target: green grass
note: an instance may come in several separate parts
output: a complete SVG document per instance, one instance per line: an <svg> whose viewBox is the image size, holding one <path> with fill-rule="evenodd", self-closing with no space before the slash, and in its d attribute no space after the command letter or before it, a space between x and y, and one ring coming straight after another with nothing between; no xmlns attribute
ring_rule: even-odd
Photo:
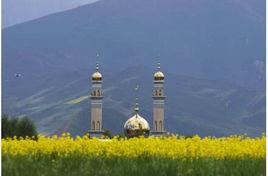
<svg viewBox="0 0 268 176"><path fill-rule="evenodd" d="M161 157L153 157L145 156L134 159L124 158L87 157L79 155L72 155L74 156L63 157L41 156L34 157L28 156L15 157L7 156L2 156L2 172L3 176L107 176L175 176L252 176L265 176L265 159L254 159L250 158L217 160L211 158L187 159L178 159L174 160Z"/></svg>

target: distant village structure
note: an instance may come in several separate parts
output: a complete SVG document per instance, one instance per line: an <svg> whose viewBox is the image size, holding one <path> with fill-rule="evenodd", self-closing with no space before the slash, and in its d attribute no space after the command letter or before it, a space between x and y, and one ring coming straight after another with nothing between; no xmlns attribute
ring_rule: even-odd
<svg viewBox="0 0 268 176"><path fill-rule="evenodd" d="M159 136L165 135L167 133L164 127L164 102L165 98L164 89L164 78L165 78L164 74L161 70L160 65L160 61L158 64L157 70L154 74L153 79L154 77L153 83L154 83L152 100L153 98L153 115L152 130L150 130L150 126L146 119L139 115L139 105L137 97L134 109L134 115L125 122L124 127L124 132L127 137L148 136L150 135ZM104 134L102 123L102 101L103 97L102 86L102 75L99 70L99 66L100 65L96 64L96 71L93 73L91 78L92 82L91 95L90 94L91 104L91 117L89 135L96 137L100 137Z"/></svg>

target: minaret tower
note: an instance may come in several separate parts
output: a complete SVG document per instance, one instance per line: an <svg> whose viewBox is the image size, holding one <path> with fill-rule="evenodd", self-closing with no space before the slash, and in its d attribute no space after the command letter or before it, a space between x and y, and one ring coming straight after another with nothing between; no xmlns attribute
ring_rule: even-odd
<svg viewBox="0 0 268 176"><path fill-rule="evenodd" d="M154 75L154 80L153 97L153 127L152 134L155 135L162 135L166 133L164 126L164 102L165 98L164 89L164 75L162 71L161 73L160 62L158 62L158 65L157 70Z"/></svg>
<svg viewBox="0 0 268 176"><path fill-rule="evenodd" d="M99 71L99 66L100 65L96 64L96 70L93 74L91 79L92 81L92 85L91 94L90 99L91 97L91 120L90 127L91 127L89 132L90 136L100 137L103 133L102 124L102 101L103 97L102 86L102 76L100 72Z"/></svg>

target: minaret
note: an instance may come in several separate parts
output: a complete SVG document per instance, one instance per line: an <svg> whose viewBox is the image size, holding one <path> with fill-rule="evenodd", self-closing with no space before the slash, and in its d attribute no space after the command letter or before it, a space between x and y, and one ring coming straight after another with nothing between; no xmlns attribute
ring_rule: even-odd
<svg viewBox="0 0 268 176"><path fill-rule="evenodd" d="M153 127L152 134L155 135L162 135L166 133L164 126L164 102L165 98L164 89L164 75L162 71L161 73L160 62L158 62L158 65L157 70L154 75L154 79L153 98Z"/></svg>
<svg viewBox="0 0 268 176"><path fill-rule="evenodd" d="M89 132L90 136L100 137L103 133L102 124L102 101L103 97L102 86L102 76L100 72L99 71L99 66L100 65L96 64L96 70L93 74L91 79L92 81L92 86L90 98L91 98L91 120L90 127L91 127Z"/></svg>

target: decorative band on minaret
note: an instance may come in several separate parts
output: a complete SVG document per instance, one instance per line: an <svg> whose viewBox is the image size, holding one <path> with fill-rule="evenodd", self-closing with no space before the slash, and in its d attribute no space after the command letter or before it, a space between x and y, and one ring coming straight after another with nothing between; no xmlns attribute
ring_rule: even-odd
<svg viewBox="0 0 268 176"><path fill-rule="evenodd" d="M89 132L90 136L100 137L103 133L102 122L102 101L103 97L102 86L102 76L100 72L99 71L99 66L100 65L96 64L96 70L93 74L91 79L92 83L92 87L90 96L91 100L91 119L90 130Z"/></svg>
<svg viewBox="0 0 268 176"><path fill-rule="evenodd" d="M160 62L158 62L157 70L154 74L154 80L153 97L152 95L153 101L153 129L151 133L154 135L162 135L166 133L164 126L164 102L165 98L164 87L164 75L162 71L161 72Z"/></svg>

